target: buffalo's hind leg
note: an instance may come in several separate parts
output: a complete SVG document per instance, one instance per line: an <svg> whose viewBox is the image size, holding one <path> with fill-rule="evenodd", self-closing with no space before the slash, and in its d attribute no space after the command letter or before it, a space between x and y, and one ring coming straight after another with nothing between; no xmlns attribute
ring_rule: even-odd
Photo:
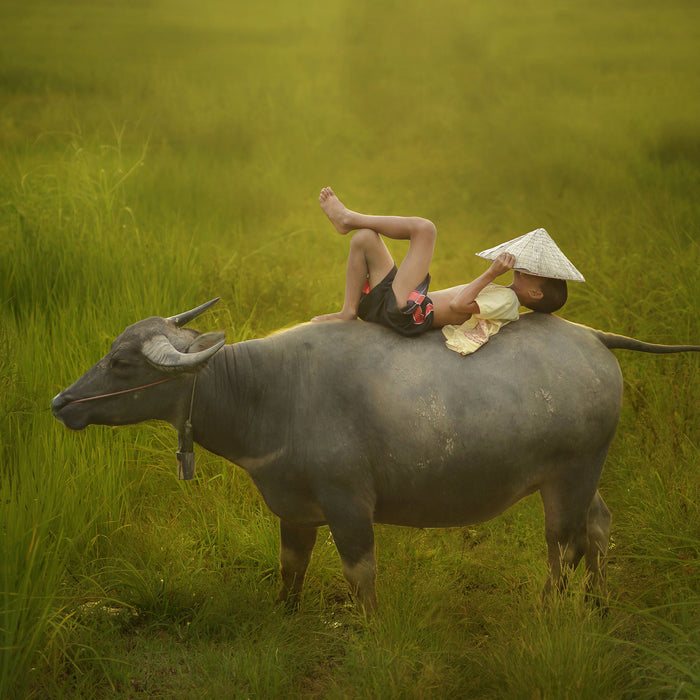
<svg viewBox="0 0 700 700"><path fill-rule="evenodd" d="M280 526L281 539L280 558L282 584L276 602L285 604L289 609L298 608L305 575L317 537L318 527L310 527L294 526L281 521Z"/></svg>
<svg viewBox="0 0 700 700"><path fill-rule="evenodd" d="M545 596L553 591L562 592L566 589L568 575L573 572L584 556L587 575L586 585L587 595L600 601L606 594L606 560L610 531L611 515L602 498L589 479L588 486L584 480L577 482L572 481L545 485L540 489L545 513L545 528L548 552L549 575L544 591Z"/></svg>
<svg viewBox="0 0 700 700"><path fill-rule="evenodd" d="M545 533L548 551L548 563L549 575L543 593L545 597L554 592L563 593L566 589L569 575L574 571L586 552L588 540L587 533L587 518L590 495L587 497L576 490L559 484L544 486L540 489L545 513Z"/></svg>
<svg viewBox="0 0 700 700"><path fill-rule="evenodd" d="M598 605L604 605L607 597L607 555L609 544L611 524L611 513L597 490L590 506L587 519L588 531L587 545L585 555L586 568L588 577L587 586L587 591L590 597L593 597Z"/></svg>

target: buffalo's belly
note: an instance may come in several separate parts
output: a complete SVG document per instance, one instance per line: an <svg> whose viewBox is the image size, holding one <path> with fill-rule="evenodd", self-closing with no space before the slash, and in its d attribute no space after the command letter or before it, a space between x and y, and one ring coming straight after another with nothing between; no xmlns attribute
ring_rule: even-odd
<svg viewBox="0 0 700 700"><path fill-rule="evenodd" d="M458 472L439 470L429 473L421 473L420 468L408 471L403 471L387 484L377 484L374 520L379 523L421 527L448 527L469 525L487 521L497 516L522 498L538 489L542 475L531 470L506 469L495 467L481 472L464 469Z"/></svg>

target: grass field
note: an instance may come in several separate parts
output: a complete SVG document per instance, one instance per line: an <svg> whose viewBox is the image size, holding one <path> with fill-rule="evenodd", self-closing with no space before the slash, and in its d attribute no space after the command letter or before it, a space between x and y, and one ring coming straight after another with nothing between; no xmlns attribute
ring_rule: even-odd
<svg viewBox="0 0 700 700"><path fill-rule="evenodd" d="M330 534L321 530L299 613L287 616L273 605L278 583L278 525L243 472L200 449L196 482L176 481L174 430L157 424L71 433L51 418L49 400L100 358L125 326L149 315L172 315L219 295L223 302L194 325L200 330L225 330L229 343L263 335L340 306L348 240L335 236L316 205L319 187L330 184L352 206L366 211L427 215L440 232L432 272L436 288L466 281L485 269L473 253L543 225L588 279L571 286L564 318L657 342L699 343L700 251L700 6L685 0L619 2L465 1L247 2L160 0L4 0L0 9L0 698L691 698L700 696L700 501L698 356L619 355L627 389L622 418L599 488L613 512L609 613L604 617L584 604L580 576L567 597L542 607L538 595L547 574L540 498L529 498L494 521L470 528L432 531L377 526L379 614L367 621L351 605Z"/></svg>

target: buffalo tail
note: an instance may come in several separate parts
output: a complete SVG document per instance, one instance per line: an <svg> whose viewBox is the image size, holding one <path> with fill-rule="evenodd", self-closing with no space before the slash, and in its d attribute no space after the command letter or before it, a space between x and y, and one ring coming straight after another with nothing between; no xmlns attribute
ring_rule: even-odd
<svg viewBox="0 0 700 700"><path fill-rule="evenodd" d="M664 353L675 353L693 351L700 351L700 345L668 345L649 343L628 337L611 333L595 330L596 335L607 348L612 349L622 349L642 352L659 354Z"/></svg>

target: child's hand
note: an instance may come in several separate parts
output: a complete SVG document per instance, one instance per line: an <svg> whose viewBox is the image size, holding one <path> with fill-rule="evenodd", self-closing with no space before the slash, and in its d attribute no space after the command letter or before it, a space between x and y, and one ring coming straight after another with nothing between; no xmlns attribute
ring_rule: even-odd
<svg viewBox="0 0 700 700"><path fill-rule="evenodd" d="M515 256L509 253L505 252L500 254L492 264L489 270L497 277L512 269L516 261Z"/></svg>

